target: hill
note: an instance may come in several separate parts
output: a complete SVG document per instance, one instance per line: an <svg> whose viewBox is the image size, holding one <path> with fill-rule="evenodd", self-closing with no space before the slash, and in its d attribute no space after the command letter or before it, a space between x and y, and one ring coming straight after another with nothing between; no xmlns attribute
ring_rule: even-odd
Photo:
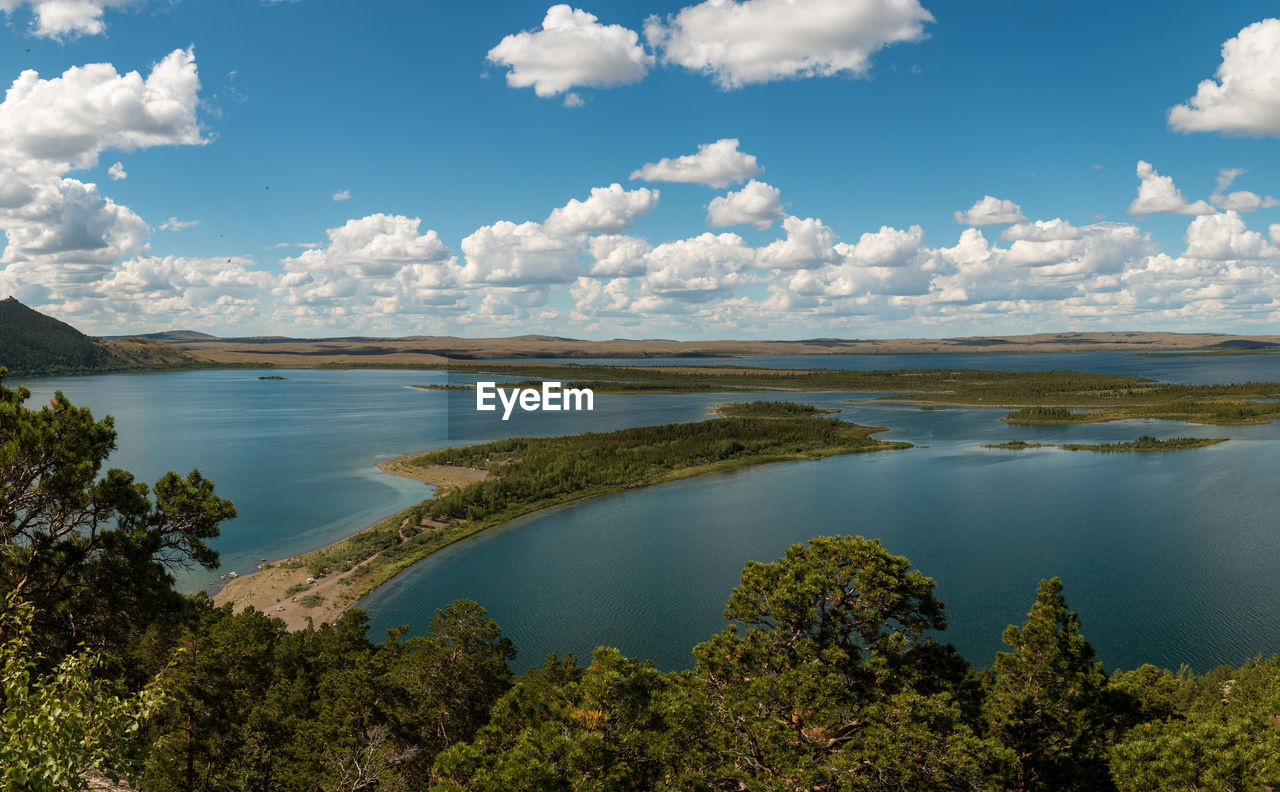
<svg viewBox="0 0 1280 792"><path fill-rule="evenodd" d="M0 301L0 364L12 375L42 375L188 367L208 363L204 359L198 358L162 341L135 337L105 340L88 336L68 324L34 310L11 297Z"/></svg>
<svg viewBox="0 0 1280 792"><path fill-rule="evenodd" d="M192 354L228 364L305 368L322 366L349 367L395 367L438 366L460 361L542 358L576 359L587 358L740 357L772 355L984 353L1049 353L1110 351L1137 354L1183 353L1212 354L1266 353L1280 344L1280 336L1236 336L1210 333L1114 332L1067 332L1017 336L928 339L850 339L818 338L802 340L709 340L705 341L631 340L590 341L538 335L497 338L466 338L443 336L367 337L351 336L313 339L266 336L247 338L166 338L166 342Z"/></svg>

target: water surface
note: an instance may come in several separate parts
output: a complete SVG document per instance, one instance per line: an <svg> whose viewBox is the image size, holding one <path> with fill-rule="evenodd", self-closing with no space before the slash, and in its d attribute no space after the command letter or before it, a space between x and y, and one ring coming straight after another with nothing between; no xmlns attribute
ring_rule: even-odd
<svg viewBox="0 0 1280 792"><path fill-rule="evenodd" d="M1280 453L1280 425L1216 428L1149 420L1063 427L1008 426L997 409L957 408L923 411L901 404L841 404L866 394L817 394L804 400L842 408L849 420L893 428L882 437L915 442L917 449L767 466L697 478L572 504L466 540L421 563L366 600L375 633L404 622L424 626L431 613L454 598L471 597L487 607L521 651L517 666L537 664L547 652L588 654L598 644L613 645L671 669L690 665L689 647L721 628L723 604L746 560L775 560L788 545L820 534L849 533L876 537L938 581L938 595L947 603L950 626L945 633L976 665L988 665L1004 625L1022 620L1040 578L1059 575L1089 637L1108 666L1189 663L1199 670L1280 650L1280 622L1273 605L1280 597L1280 524L1273 480ZM445 380L440 371L354 371L200 371L28 379L37 405L59 388L100 415L114 414L121 446L109 462L151 482L165 471L199 467L240 511L216 542L225 570L251 571L258 559L294 555L326 544L430 495L426 486L377 472L378 460L450 444L449 394L408 387ZM1280 379L1280 356L1132 358L1117 352L1055 355L818 356L744 361L780 367L1078 369L1193 383ZM530 433L555 434L701 419L725 394L600 394L596 412L499 423L462 422L467 441ZM1050 443L1128 441L1139 435L1233 437L1220 446L1163 454L1099 454L1053 450L1001 451L980 447L1013 439ZM201 571L180 577L181 588L192 592L212 584L216 575ZM283 374L285 381L258 380L261 374Z"/></svg>

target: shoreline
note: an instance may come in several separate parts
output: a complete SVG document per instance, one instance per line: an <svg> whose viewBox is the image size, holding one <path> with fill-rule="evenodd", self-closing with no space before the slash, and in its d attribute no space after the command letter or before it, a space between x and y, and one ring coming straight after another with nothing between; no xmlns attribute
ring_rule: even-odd
<svg viewBox="0 0 1280 792"><path fill-rule="evenodd" d="M333 622L363 597L350 596L350 585L344 585L345 575L330 575L311 578L306 561L351 541L355 537L403 514L397 512L336 541L307 552L266 563L260 571L242 575L230 580L210 598L216 607L230 603L237 612L249 606L284 621L289 630L305 629L309 619L316 625ZM421 451L380 461L376 466L382 473L418 481L437 488L430 498L448 489L486 479L488 471L436 464L425 468L410 468L405 461L421 456ZM310 607L302 603L309 596L323 597L323 601ZM367 559L354 567L352 572L372 560Z"/></svg>

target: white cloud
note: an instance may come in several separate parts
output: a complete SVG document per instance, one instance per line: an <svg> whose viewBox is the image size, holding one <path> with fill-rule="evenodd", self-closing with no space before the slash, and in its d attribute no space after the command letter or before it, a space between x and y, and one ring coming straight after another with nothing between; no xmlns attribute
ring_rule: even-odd
<svg viewBox="0 0 1280 792"><path fill-rule="evenodd" d="M453 255L433 229L420 234L421 219L381 213L347 221L343 226L327 230L330 244L281 261L284 271L273 291L278 297L274 319L313 325L362 326L401 314L426 314L457 310L466 305L459 290L462 271Z"/></svg>
<svg viewBox="0 0 1280 792"><path fill-rule="evenodd" d="M606 187L593 188L586 200L571 199L565 206L553 210L543 225L547 233L555 235L570 235L582 233L616 233L630 228L638 218L652 210L658 203L660 191L647 188L627 191L618 182Z"/></svg>
<svg viewBox="0 0 1280 792"><path fill-rule="evenodd" d="M718 86L726 89L782 79L843 74L862 77L870 70L872 54L890 44L923 40L923 25L934 17L914 0L709 0L662 19L653 15L647 20L644 34L652 47L663 50L663 61L710 75Z"/></svg>
<svg viewBox="0 0 1280 792"><path fill-rule="evenodd" d="M569 92L564 95L563 106L567 108L573 108L585 106L585 101L577 92Z"/></svg>
<svg viewBox="0 0 1280 792"><path fill-rule="evenodd" d="M1150 163L1139 160L1136 170L1140 182L1138 195L1128 208L1130 214L1141 215L1165 212L1188 215L1208 215L1216 211L1202 199L1190 204L1174 184L1171 177L1160 175Z"/></svg>
<svg viewBox="0 0 1280 792"><path fill-rule="evenodd" d="M183 221L172 215L168 220L161 224L160 229L162 230L177 231L198 225L200 220Z"/></svg>
<svg viewBox="0 0 1280 792"><path fill-rule="evenodd" d="M340 202L350 200L351 195L349 190L342 190L332 195L332 200L335 202Z"/></svg>
<svg viewBox="0 0 1280 792"><path fill-rule="evenodd" d="M1255 193L1248 191L1225 192L1236 179L1247 171L1241 168L1221 170L1217 179L1216 187L1209 199L1212 204L1222 209L1238 211L1244 213L1255 211L1260 208L1269 208L1280 205L1280 201L1270 196L1263 198Z"/></svg>
<svg viewBox="0 0 1280 792"><path fill-rule="evenodd" d="M600 25L595 15L561 4L549 8L539 31L525 31L507 36L487 53L488 60L508 68L507 79L508 86L520 88L532 86L539 97L547 97L562 93L576 87L599 87L631 83L642 80L655 59L638 44L638 33L619 25Z"/></svg>
<svg viewBox="0 0 1280 792"><path fill-rule="evenodd" d="M144 221L128 208L117 204L99 193L97 186L72 179L55 179L33 186L32 198L19 207L0 212L0 227L4 227L8 243L0 260L13 273L20 271L46 285L74 286L90 283L104 277L123 257L140 252L149 229Z"/></svg>
<svg viewBox="0 0 1280 792"><path fill-rule="evenodd" d="M563 237L550 234L538 223L526 222L518 225L506 220L479 228L460 242L466 261L463 276L468 283L510 286L522 286L572 282L583 272L578 258L585 250L580 237Z"/></svg>
<svg viewBox="0 0 1280 792"><path fill-rule="evenodd" d="M0 0L0 11L11 14L20 6L29 5L33 14L32 31L35 35L48 38L61 39L69 36L101 34L105 28L103 20L104 9L119 8L132 4L135 0Z"/></svg>
<svg viewBox="0 0 1280 792"><path fill-rule="evenodd" d="M0 104L0 226L8 241L0 260L2 280L16 291L37 297L44 306L54 305L67 316L97 316L103 314L102 288L124 258L144 254L149 227L136 213L101 194L97 185L65 176L69 170L94 167L105 149L133 150L154 145L204 144L196 119L199 83L192 50L176 50L156 64L145 79L136 71L120 75L110 63L71 68L53 79L43 79L32 69L20 73ZM107 176L117 181L127 176L121 162L107 168Z"/></svg>
<svg viewBox="0 0 1280 792"><path fill-rule="evenodd" d="M139 256L125 261L95 287L101 296L101 310L112 314L115 322L126 327L186 326L204 328L256 320L260 314L262 296L273 285L274 277L269 273L251 268L252 260L242 259Z"/></svg>
<svg viewBox="0 0 1280 792"><path fill-rule="evenodd" d="M841 251L854 264L870 267L901 267L911 263L923 246L923 230L919 225L913 225L906 231L883 225L878 232L862 234L856 245L841 245Z"/></svg>
<svg viewBox="0 0 1280 792"><path fill-rule="evenodd" d="M646 256L653 248L644 240L636 237L617 235L602 235L589 238L589 250L593 262L589 268L588 275L594 277L625 278L642 275L647 271Z"/></svg>
<svg viewBox="0 0 1280 792"><path fill-rule="evenodd" d="M653 249L647 256L648 272L642 280L647 295L640 304L654 310L668 310L674 303L700 303L728 295L733 287L753 282L757 279L753 266L756 252L739 236L731 233L714 234L704 233L696 237L664 243Z"/></svg>
<svg viewBox="0 0 1280 792"><path fill-rule="evenodd" d="M785 239L773 242L760 250L758 256L760 267L770 269L811 269L840 261L842 257L834 248L837 238L833 231L816 218L803 219L789 215L782 224L787 235Z"/></svg>
<svg viewBox="0 0 1280 792"><path fill-rule="evenodd" d="M752 179L740 190L712 199L707 208L707 223L713 227L722 227L740 224L751 224L755 229L762 230L768 228L775 222L786 217L780 198L780 191L769 184Z"/></svg>
<svg viewBox="0 0 1280 792"><path fill-rule="evenodd" d="M1216 131L1232 135L1264 136L1280 136L1280 19L1270 18L1248 25L1222 46L1222 60L1213 79L1204 80L1199 84L1195 95L1185 104L1175 106L1168 111L1168 121L1171 127L1184 132Z"/></svg>
<svg viewBox="0 0 1280 792"><path fill-rule="evenodd" d="M591 321L601 316L612 316L622 318L631 316L630 306L633 300L629 280L625 278L616 278L606 281L582 276L570 288L570 295L573 299L574 305L573 318L577 321Z"/></svg>
<svg viewBox="0 0 1280 792"><path fill-rule="evenodd" d="M1005 225L1026 221L1018 204L1006 199L998 199L990 195L986 195L967 210L954 212L954 217L958 223L971 226L982 226Z"/></svg>
<svg viewBox="0 0 1280 792"><path fill-rule="evenodd" d="M71 168L92 168L103 149L112 148L124 151L159 145L197 145L205 143L196 120L197 95L200 87L193 50L175 50L154 66L145 80L136 70L120 75L109 62L70 68L59 77L43 80L35 70L24 70L9 88L0 109L0 158L13 163L36 163L49 172L63 173Z"/></svg>
<svg viewBox="0 0 1280 792"><path fill-rule="evenodd" d="M1191 221L1186 233L1187 248L1183 255L1190 258L1217 260L1228 260L1280 258L1280 249L1267 244L1261 233L1247 229L1243 220L1235 210L1228 210L1224 213L1197 217Z"/></svg>
<svg viewBox="0 0 1280 792"><path fill-rule="evenodd" d="M1036 221L1032 223L1019 223L1004 230L1001 234L1001 238L1010 241L1023 241L1038 242L1072 240L1081 239L1082 231L1069 222L1058 218L1047 221Z"/></svg>
<svg viewBox="0 0 1280 792"><path fill-rule="evenodd" d="M452 253L434 230L419 234L421 219L377 213L358 219L352 219L342 226L328 230L329 245L322 249L305 252L295 259L288 259L308 266L322 263L326 266L352 272L363 277L384 278L393 275L409 264L442 264L452 260Z"/></svg>
<svg viewBox="0 0 1280 792"><path fill-rule="evenodd" d="M673 158L664 158L655 163L648 163L631 173L630 178L651 181L698 183L718 188L759 175L763 172L755 157L738 150L739 139L733 138L699 145L697 153Z"/></svg>

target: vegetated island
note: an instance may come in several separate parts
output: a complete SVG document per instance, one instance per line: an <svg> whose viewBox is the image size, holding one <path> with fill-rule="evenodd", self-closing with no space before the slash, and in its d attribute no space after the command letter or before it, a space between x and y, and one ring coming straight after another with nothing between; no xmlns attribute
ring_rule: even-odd
<svg viewBox="0 0 1280 792"><path fill-rule="evenodd" d="M1021 440L1014 440L996 444L984 444L982 448L1006 450L1024 450L1028 449L1056 447L1055 444L1041 443L1031 443Z"/></svg>
<svg viewBox="0 0 1280 792"><path fill-rule="evenodd" d="M1180 437L1160 439L1150 436L1143 436L1133 441L1095 444L1065 444L1060 446L1063 450L1074 451L1113 452L1160 452L1198 448L1226 442L1228 438L1202 438Z"/></svg>
<svg viewBox="0 0 1280 792"><path fill-rule="evenodd" d="M983 448L1007 450L1019 450L1052 447L1070 451L1117 452L1162 452L1198 448L1226 442L1229 438L1199 438L1181 437L1162 439L1144 435L1133 441L1095 444L1063 444L1031 443L1021 440L1014 440L996 444L985 444Z"/></svg>
<svg viewBox="0 0 1280 792"><path fill-rule="evenodd" d="M766 402L735 407L749 417L723 417L702 421L551 438L517 438L405 456L381 464L382 470L437 485L435 496L325 548L268 565L260 572L234 579L213 597L216 604L231 602L239 609L249 605L283 619L292 628L304 627L309 616L316 623L331 622L351 605L400 572L439 549L468 536L538 510L576 500L703 474L760 464L911 447L909 443L880 441L870 435L885 430L818 416L818 409L786 402Z"/></svg>
<svg viewBox="0 0 1280 792"><path fill-rule="evenodd" d="M715 405L712 413L719 417L734 417L776 419L808 417L841 412L837 409L822 408L790 401L755 401L751 402L734 402Z"/></svg>

